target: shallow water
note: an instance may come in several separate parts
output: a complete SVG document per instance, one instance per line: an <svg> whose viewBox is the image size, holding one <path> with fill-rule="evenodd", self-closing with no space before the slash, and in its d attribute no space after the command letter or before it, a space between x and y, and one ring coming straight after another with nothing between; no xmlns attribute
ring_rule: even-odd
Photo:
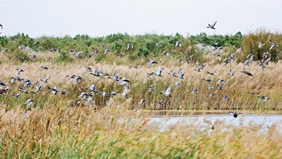
<svg viewBox="0 0 282 159"><path fill-rule="evenodd" d="M164 128L170 125L173 125L178 123L186 125L200 125L202 126L209 125L209 122L213 123L216 128L216 124L219 123L223 122L234 126L246 126L250 124L257 125L258 125L262 124L262 128L264 129L268 129L268 125L270 128L273 124L278 126L278 128L282 129L282 115L274 114L245 114L241 115L236 118L232 117L234 116L230 114L206 114L204 115L195 115L173 116L167 116L161 115L155 116L151 116L151 122L153 123L157 123L163 127L161 128Z"/></svg>

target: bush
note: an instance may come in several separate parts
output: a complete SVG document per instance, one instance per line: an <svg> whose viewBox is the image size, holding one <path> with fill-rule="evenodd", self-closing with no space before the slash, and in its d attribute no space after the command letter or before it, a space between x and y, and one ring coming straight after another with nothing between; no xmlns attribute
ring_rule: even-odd
<svg viewBox="0 0 282 159"><path fill-rule="evenodd" d="M245 36L242 41L242 53L243 55L240 60L243 61L247 60L246 59L246 55L250 54L250 53L254 55L254 60L262 60L262 57L263 53L268 52L271 54L271 61L272 61L276 62L282 58L279 54L281 51L280 47L269 50L271 46L271 44L270 39L275 42L278 46L282 46L282 37L280 33L278 32L272 32L267 30L263 28L259 28L261 29L257 29L253 34L252 32ZM258 45L260 41L264 46L261 48L260 49Z"/></svg>

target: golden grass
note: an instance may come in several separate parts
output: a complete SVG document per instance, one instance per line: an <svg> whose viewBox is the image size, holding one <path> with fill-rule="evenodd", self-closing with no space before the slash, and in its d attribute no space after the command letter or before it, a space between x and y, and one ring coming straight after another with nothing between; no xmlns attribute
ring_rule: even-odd
<svg viewBox="0 0 282 159"><path fill-rule="evenodd" d="M49 82L45 84L40 96L45 100L54 102L45 104L68 106L78 100L78 95L83 92L92 84L96 84L96 87L99 92L107 91L106 92L116 91L118 95L112 98L111 106L124 106L130 109L136 107L140 109L180 110L223 110L227 109L268 110L281 110L281 93L280 89L282 85L282 77L280 69L281 62L268 64L264 72L254 61L250 66L245 66L241 63L238 64L234 62L227 64L224 63L216 64L211 60L207 62L205 68L200 72L194 71L196 64L179 64L176 60L171 57L165 57L159 60L157 64L148 69L147 61L135 68L127 65L118 65L114 63L97 63L92 59L75 59L73 63L53 64L50 62L31 62L19 64L11 64L4 61L0 67L1 73L1 81L5 83L11 87L10 92L18 93L18 85L8 84L11 77L17 76L17 67L26 70L19 76L22 78L27 78L31 80L33 84L43 78L44 75L50 76ZM103 79L92 76L84 67L88 66L92 67L93 71L97 68L101 68L103 73L108 73L111 77L115 71L119 72L122 77L126 77L131 81L130 86L129 98L127 99L121 96L124 87L109 79ZM59 86L60 90L67 89L69 94L65 97L61 96L56 98L48 93L47 86ZM167 74L172 70L177 71L180 67L185 72L184 79L178 79ZM66 78L69 75L78 75L83 77L84 81L80 84L76 85ZM147 73L154 72L161 66L165 68L161 77L153 76L153 78L147 78ZM166 98L158 93L165 90L169 86L173 86L172 97ZM105 99L102 99L100 95L95 95L95 105L99 107L105 105ZM215 89L207 90L207 83L201 78L208 78L212 79L211 85ZM217 90L218 79L226 80L222 90ZM258 96L269 96L271 100L258 103ZM255 75L251 77L240 72L244 67ZM166 105L162 107L155 105L155 101L162 99ZM58 53L40 53L55 59ZM138 105L139 101L143 98L149 101L144 105ZM229 76L229 69L236 71L235 76ZM200 93L196 95L191 93L194 88L198 89ZM149 93L148 91L149 87L156 88L157 91ZM217 72L214 76L208 75L206 71ZM224 94L230 97L225 101L221 101ZM41 65L50 68L45 71L41 71ZM208 97L212 92L216 93L216 98ZM175 82L181 82L181 86L175 86ZM7 102L9 98L5 98L6 104L10 105L12 104ZM255 96L248 94L248 92L254 92ZM25 99L30 97L30 95L23 95ZM9 95L7 97L14 98Z"/></svg>
<svg viewBox="0 0 282 159"><path fill-rule="evenodd" d="M161 131L158 125L149 122L149 117L146 113L138 112L126 111L122 108L118 110L107 108L102 109L96 112L86 107L80 108L73 108L47 107L49 108L36 109L26 112L17 108L7 111L1 109L0 120L0 153L2 157L7 158L94 158L179 158L234 158L235 156L239 158L281 158L281 147L282 135L278 126L273 124L269 130L261 131L263 125L252 125L241 127L237 127L221 121L215 122L215 129L210 129L209 125L187 125L179 123L172 125Z"/></svg>
<svg viewBox="0 0 282 159"><path fill-rule="evenodd" d="M235 158L281 158L282 140L282 134L278 124L272 125L268 131L260 125L251 125L239 127L220 121L214 123L215 129L211 130L210 125L187 125L180 123L174 124L162 130L160 125L150 122L150 115L156 112L151 110L163 110L167 116L176 113L211 112L220 110L241 109L241 111L251 111L256 110L260 112L274 110L279 113L281 109L281 95L282 77L280 69L282 62L270 63L264 72L253 62L247 69L255 75L250 77L240 72L244 67L242 63L216 64L211 60L207 62L205 68L200 72L194 71L195 64L179 64L174 58L165 57L156 65L149 69L145 60L138 68L129 67L129 64L97 63L92 59L75 59L73 63L52 64L52 60L59 55L50 52L50 58L45 61L14 64L4 60L0 66L1 78L0 80L10 86L10 95L0 95L1 102L0 107L0 155L4 158ZM18 100L11 95L18 92L19 84L9 84L10 78L17 76L17 67L25 70L19 77L29 79L34 83L46 75L51 77L48 83L43 86L42 91L38 95L22 94ZM74 103L79 100L78 95L95 82L98 91L115 91L119 94L112 98L110 103L105 104L105 99L98 95L94 95L95 99L94 105L98 110L85 106L78 106ZM103 72L112 75L116 71L131 81L130 86L129 98L125 99L121 94L123 87L109 79L102 79L91 75L86 71L85 66L90 66L94 69L101 68ZM226 81L222 90L208 90L206 82L202 78L213 78L212 86L216 87L218 78L222 78ZM60 90L67 89L68 93L66 96L61 95L55 96L48 93L47 86L60 86ZM171 69L177 71L180 67L186 72L183 80L168 75ZM65 77L68 75L80 75L85 79L82 83L74 84ZM147 73L156 71L159 66L165 67L161 77L147 78ZM173 85L172 98L167 98L159 94L160 91L164 91L169 85ZM27 98L32 98L36 101L31 110L27 111L24 103ZM271 100L258 103L258 99L260 95L270 96ZM164 107L158 107L154 101L164 99ZM148 101L145 105L137 105L142 97ZM230 67L236 71L235 76L228 75ZM157 92L147 93L150 87L156 88ZM223 94L230 96L226 101L221 101ZM194 88L198 89L200 93L196 95L191 93ZM211 92L216 92L216 98L208 97ZM182 81L181 86L173 86L176 81ZM214 76L208 75L206 71L217 72ZM50 68L45 71L41 71L41 65ZM251 91L255 92L255 97L246 93ZM132 108L144 109L133 112ZM34 88L26 88L31 92Z"/></svg>

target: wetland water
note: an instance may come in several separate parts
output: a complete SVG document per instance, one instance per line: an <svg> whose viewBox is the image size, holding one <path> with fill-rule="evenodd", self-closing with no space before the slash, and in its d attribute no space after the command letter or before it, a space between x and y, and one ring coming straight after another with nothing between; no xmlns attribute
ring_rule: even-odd
<svg viewBox="0 0 282 159"><path fill-rule="evenodd" d="M232 117L234 116L230 114L206 114L204 115L185 115L181 116L175 115L170 116L160 115L155 115L151 116L151 122L161 124L163 129L164 128L168 126L173 125L178 123L186 125L198 125L202 126L209 125L208 123L210 122L214 124L216 127L217 123L221 123L230 124L236 126L246 126L250 124L254 124L257 125L262 124L262 129L267 129L268 126L277 125L280 130L282 129L282 115L278 114L245 114L241 115L236 118Z"/></svg>

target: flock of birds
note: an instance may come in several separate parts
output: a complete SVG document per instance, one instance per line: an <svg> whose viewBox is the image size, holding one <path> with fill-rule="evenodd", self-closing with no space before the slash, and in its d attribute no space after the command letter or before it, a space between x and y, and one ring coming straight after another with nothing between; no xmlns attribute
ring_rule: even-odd
<svg viewBox="0 0 282 159"><path fill-rule="evenodd" d="M24 69L18 68L16 74L17 76L11 78L10 84L14 84L18 83L18 93L13 92L12 97L19 98L22 93L28 94L32 94L36 95L41 91L44 85L48 83L49 77L45 75L42 79L37 79L34 85L30 79L25 79L20 77L25 71ZM130 79L120 76L119 72L115 71L111 77L108 73L102 72L102 68L96 68L93 72L93 69L89 66L85 68L89 75L104 79L109 79L121 86L123 86L123 91L120 93L123 97L128 98L128 94L130 91ZM106 102L110 102L111 98L119 93L113 92L105 92L96 90L96 84L91 84L85 91L81 92L78 97L80 100L77 101L76 104L88 103L89 105L93 105L93 101L95 100L94 95L100 95L106 99ZM210 83L214 80L208 78L202 78L202 80L207 81L207 90L214 90L212 89L222 90L225 83L225 79L219 79L219 80L215 89ZM268 52L263 53L263 60L257 61L257 65L261 67L263 72L271 59L271 54ZM57 95L66 95L67 93L66 89L61 91L59 87L56 86L52 87L47 85L48 94ZM184 79L185 72L180 67L177 71L171 70L168 74L173 77L177 78L181 80ZM155 76L162 77L162 73L165 67L158 67L156 71L147 73L147 78L152 78ZM78 75L70 75L72 76L67 76L68 80L72 80L72 84L77 84L83 81L85 79ZM0 81L0 94L9 94L10 86ZM172 97L171 93L174 86L168 86L166 90L159 93L166 97ZM253 62L254 54L248 54L244 63L245 66L249 66ZM31 106L35 103L35 100L29 97L24 104L28 106L28 110L31 110ZM205 68L205 64L199 64L195 66L194 71L201 72ZM237 53L232 53L229 57L225 58L226 63L230 63L235 57ZM68 51L62 51L55 48L51 48L50 51L53 52L58 51L61 55L66 55ZM245 68L240 72L249 76L253 76L255 75ZM69 51L77 57L81 57L82 52L74 50ZM270 100L270 98L266 96L258 96L259 98L258 102ZM150 60L148 63L148 68L150 68L154 65L159 63L154 60ZM94 54L99 52L99 48L106 47L102 43L98 49L94 49L92 54L88 55L91 56ZM278 46L274 41L270 40L271 44L270 50ZM193 62L193 55L186 57L186 62ZM214 29L217 22L216 20L212 25L208 24L207 28ZM175 47L182 47L182 43L178 40L175 44ZM229 112L236 118L242 113ZM227 95L223 95L221 101L227 100L230 97ZM141 99L138 105L146 103L148 101L145 99ZM125 47L128 50L133 48L133 44L129 44ZM234 76L236 72L230 69L229 76ZM155 103L163 107L163 100L160 100ZM207 74L212 76L216 74L216 72L207 71ZM199 94L199 91L196 87L191 93ZM41 71L48 70L49 67L41 66ZM265 46L260 41L257 47L262 48ZM216 96L215 91L208 96L215 98ZM156 91L156 88L149 88L148 92ZM113 52L109 49L105 49L104 54L111 52ZM160 42L154 42L157 47L161 45L161 40ZM220 51L214 54L219 57L221 56ZM181 82L176 82L175 85L177 86L181 85ZM40 45L40 42L35 42L34 45ZM136 107L132 110L136 111L138 110ZM254 95L253 91L248 93ZM34 54L32 58L37 58ZM0 24L0 25L3 30L3 25ZM178 61L183 62L183 59ZM20 59L22 57L16 57Z"/></svg>

